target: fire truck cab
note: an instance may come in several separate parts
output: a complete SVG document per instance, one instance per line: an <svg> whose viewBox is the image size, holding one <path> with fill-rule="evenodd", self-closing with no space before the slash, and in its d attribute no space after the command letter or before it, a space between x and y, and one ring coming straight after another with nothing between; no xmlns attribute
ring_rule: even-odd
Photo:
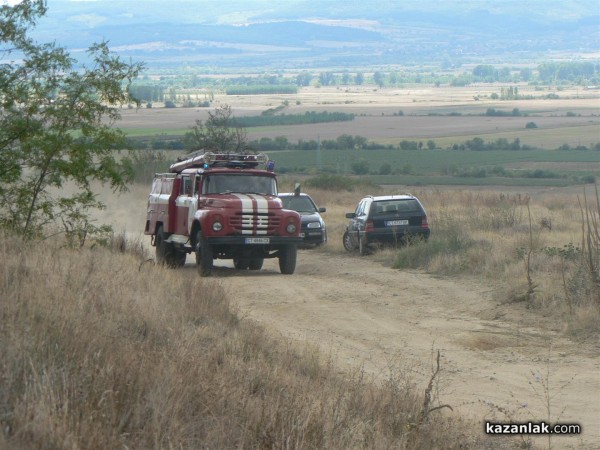
<svg viewBox="0 0 600 450"><path fill-rule="evenodd" d="M283 209L281 201L277 196L277 182L272 163L265 155L201 152L197 152L179 159L177 163L172 164L168 173L155 174L148 202L145 234L152 237L152 245L156 247L156 259L158 263L174 267L184 266L187 254L194 252L201 276L211 275L214 259L232 259L236 269L261 270L265 258L278 258L281 274L293 274L296 264L297 244L301 242L300 231L300 217L297 212Z"/></svg>

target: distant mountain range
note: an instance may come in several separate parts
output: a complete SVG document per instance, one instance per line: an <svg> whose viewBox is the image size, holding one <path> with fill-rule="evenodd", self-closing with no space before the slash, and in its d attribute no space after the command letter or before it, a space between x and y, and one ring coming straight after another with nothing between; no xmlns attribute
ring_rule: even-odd
<svg viewBox="0 0 600 450"><path fill-rule="evenodd" d="M192 65L214 70L321 68L353 68L396 65L444 65L449 67L469 63L529 62L557 58L576 59L582 53L600 52L600 14L598 1L562 0L452 0L448 1L414 0L379 1L299 0L222 0L174 0L167 2L156 0L48 0L48 14L39 23L34 36L41 41L54 41L70 49L74 57L83 59L82 51L94 42L107 40L112 50L125 57L142 60L150 67L165 68Z"/></svg>

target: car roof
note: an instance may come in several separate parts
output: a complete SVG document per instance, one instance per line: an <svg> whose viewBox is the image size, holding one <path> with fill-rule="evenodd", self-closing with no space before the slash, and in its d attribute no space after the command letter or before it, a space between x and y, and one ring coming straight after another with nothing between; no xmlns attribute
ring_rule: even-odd
<svg viewBox="0 0 600 450"><path fill-rule="evenodd" d="M281 197L296 196L296 194L292 193L278 193L278 196ZM299 195L301 196L310 197L308 194L304 193L300 193Z"/></svg>
<svg viewBox="0 0 600 450"><path fill-rule="evenodd" d="M402 194L400 195L396 195L376 196L372 197L373 201L377 201L396 200L403 200L416 199L413 195L407 194Z"/></svg>

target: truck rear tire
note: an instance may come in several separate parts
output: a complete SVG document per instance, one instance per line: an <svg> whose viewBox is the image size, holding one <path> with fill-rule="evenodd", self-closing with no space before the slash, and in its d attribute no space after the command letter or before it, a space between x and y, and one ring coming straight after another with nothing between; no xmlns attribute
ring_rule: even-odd
<svg viewBox="0 0 600 450"><path fill-rule="evenodd" d="M213 255L212 248L203 237L201 231L199 230L196 235L196 242L195 246L196 256L196 262L198 265L198 269L201 276L208 276L211 274L213 265Z"/></svg>
<svg viewBox="0 0 600 450"><path fill-rule="evenodd" d="M156 257L156 262L160 265L164 265L166 261L165 260L166 249L167 243L165 242L165 238L162 226L158 227L155 237Z"/></svg>
<svg viewBox="0 0 600 450"><path fill-rule="evenodd" d="M178 251L171 243L166 242L167 236L160 225L157 231L155 240L156 252L156 260L159 265L165 265L170 268L176 268L181 267L185 264L187 253Z"/></svg>
<svg viewBox="0 0 600 450"><path fill-rule="evenodd" d="M173 249L173 253L167 262L168 267L176 268L183 267L185 264L187 257L187 253L179 251L180 250Z"/></svg>
<svg viewBox="0 0 600 450"><path fill-rule="evenodd" d="M233 262L234 264L235 269L241 270L245 270L249 268L250 260L246 258L234 258Z"/></svg>
<svg viewBox="0 0 600 450"><path fill-rule="evenodd" d="M262 267L264 262L264 258L254 258L256 259L251 259L249 262L249 269L252 270L260 270Z"/></svg>
<svg viewBox="0 0 600 450"><path fill-rule="evenodd" d="M280 251L279 258L279 262L280 272L283 274L293 274L295 270L297 255L297 248L295 244L283 246Z"/></svg>

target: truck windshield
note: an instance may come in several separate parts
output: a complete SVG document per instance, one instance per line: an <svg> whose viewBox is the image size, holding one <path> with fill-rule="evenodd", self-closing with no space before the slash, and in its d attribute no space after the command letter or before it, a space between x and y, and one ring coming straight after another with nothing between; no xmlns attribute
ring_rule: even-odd
<svg viewBox="0 0 600 450"><path fill-rule="evenodd" d="M206 177L203 187L203 194L242 193L254 193L268 195L277 195L276 183L274 178L267 176L263 176L240 174L219 174Z"/></svg>

